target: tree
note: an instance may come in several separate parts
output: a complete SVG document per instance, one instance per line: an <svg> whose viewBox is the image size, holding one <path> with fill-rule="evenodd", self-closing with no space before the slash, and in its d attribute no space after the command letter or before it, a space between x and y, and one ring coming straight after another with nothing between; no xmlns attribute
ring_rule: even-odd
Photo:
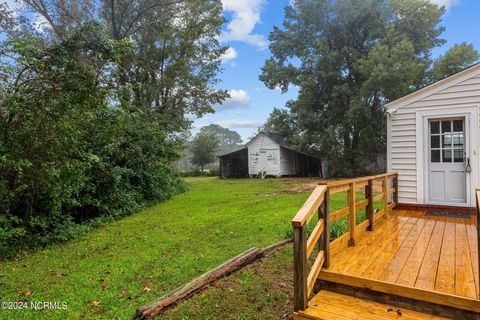
<svg viewBox="0 0 480 320"><path fill-rule="evenodd" d="M438 25L445 9L425 0L382 0L306 1L297 0L285 8L283 27L275 27L269 36L272 55L264 64L260 78L269 89L280 88L284 93L292 84L300 88L298 98L287 103L290 115L274 112L268 122L297 136L294 140L304 150L319 151L335 158L328 169L335 175L356 175L368 173L364 168L373 160L378 152L384 152L386 143L386 124L383 105L430 83L431 59L431 49L444 43L440 36L444 29ZM278 125L279 118L292 123L285 125ZM290 125L296 129L290 130Z"/></svg>
<svg viewBox="0 0 480 320"><path fill-rule="evenodd" d="M221 102L228 97L228 93L216 87L219 81L217 75L220 70L221 56L227 48L220 45L219 38L223 22L221 1L214 0L104 0L93 5L91 0L74 1L70 0L25 0L30 8L45 18L52 29L52 37L59 38L66 37L81 24L92 19L106 26L111 40L128 40L134 47L112 73L115 77L116 85L125 89L118 92L117 100L130 100L138 108L151 109L152 113L168 132L177 133L188 129L192 122L184 115L189 114L200 116L213 111L212 106Z"/></svg>
<svg viewBox="0 0 480 320"><path fill-rule="evenodd" d="M289 143L299 146L301 143L300 134L299 134L293 114L288 111L290 110L284 109L274 108L266 122L261 131L265 131L274 132L280 134L285 137L289 137Z"/></svg>
<svg viewBox="0 0 480 320"><path fill-rule="evenodd" d="M215 124L210 124L210 125L202 127L199 132L208 132L212 133L216 135L219 141L219 154L223 154L235 151L242 147L242 140L240 136L236 131L230 130L228 128L224 128L219 125Z"/></svg>
<svg viewBox="0 0 480 320"><path fill-rule="evenodd" d="M191 146L192 157L191 160L193 164L201 167L202 173L204 170L204 166L213 162L214 162L217 150L219 146L219 141L217 137L214 133L208 132L199 132L192 141Z"/></svg>
<svg viewBox="0 0 480 320"><path fill-rule="evenodd" d="M461 44L456 44L451 48L443 55L442 55L435 61L433 65L432 72L433 81L437 81L447 77L460 71L472 65L478 61L480 57L478 52L474 48L472 44L463 43Z"/></svg>

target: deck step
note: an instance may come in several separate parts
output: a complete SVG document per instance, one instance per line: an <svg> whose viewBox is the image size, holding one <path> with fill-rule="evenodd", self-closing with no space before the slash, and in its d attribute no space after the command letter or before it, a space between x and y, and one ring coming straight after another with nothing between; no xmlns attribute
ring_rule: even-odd
<svg viewBox="0 0 480 320"><path fill-rule="evenodd" d="M295 313L294 320L347 320L351 319L360 320L386 320L391 319L414 320L421 320L425 319L434 320L447 319L449 318L440 317L390 305L362 299L326 290L320 290L309 303L309 307L306 310Z"/></svg>

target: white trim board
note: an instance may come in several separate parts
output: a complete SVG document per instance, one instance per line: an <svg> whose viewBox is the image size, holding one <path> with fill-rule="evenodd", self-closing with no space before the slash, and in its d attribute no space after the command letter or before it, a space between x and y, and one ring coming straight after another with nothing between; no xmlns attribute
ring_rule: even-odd
<svg viewBox="0 0 480 320"><path fill-rule="evenodd" d="M436 204L428 201L427 193L426 176L428 172L428 160L425 156L426 149L428 146L428 136L425 135L425 129L428 124L428 119L434 118L437 119L459 117L465 117L465 125L469 125L470 138L469 143L470 147L469 154L472 172L467 175L467 203L463 206L471 207L475 207L475 189L479 184L479 177L480 171L478 151L479 152L479 105L470 105L472 106L443 108L432 110L416 110L416 160L417 196L417 203L424 204ZM459 204L452 203L451 205L459 206ZM437 203L444 205L448 205L448 203Z"/></svg>

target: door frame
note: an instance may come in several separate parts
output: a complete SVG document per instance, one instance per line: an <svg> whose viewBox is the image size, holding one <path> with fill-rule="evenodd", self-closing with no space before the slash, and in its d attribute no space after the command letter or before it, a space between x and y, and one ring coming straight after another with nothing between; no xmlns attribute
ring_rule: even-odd
<svg viewBox="0 0 480 320"><path fill-rule="evenodd" d="M416 113L416 151L417 157L416 161L417 171L417 201L421 204L426 204L450 206L475 207L475 189L479 184L479 167L478 150L479 144L478 140L479 130L479 105L471 105L463 107L440 107L433 110L423 109L418 109ZM471 173L467 174L466 181L466 203L433 202L429 200L429 182L428 178L429 164L429 158L427 152L429 152L428 132L429 120L438 119L438 120L454 118L457 117L465 117L465 131L470 134L465 134L466 151L468 147L468 153L465 157L470 157Z"/></svg>

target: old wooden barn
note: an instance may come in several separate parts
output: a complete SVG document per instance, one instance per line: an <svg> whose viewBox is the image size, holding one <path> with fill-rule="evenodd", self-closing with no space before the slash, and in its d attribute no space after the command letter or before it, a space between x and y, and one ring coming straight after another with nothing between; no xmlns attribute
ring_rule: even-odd
<svg viewBox="0 0 480 320"><path fill-rule="evenodd" d="M320 157L295 150L282 135L270 132L260 132L246 144L244 148L230 153L219 156L220 170L220 178L227 178L254 177L259 177L263 178L267 176L277 177L286 176L296 176L305 177L310 176L325 177L325 165Z"/></svg>

